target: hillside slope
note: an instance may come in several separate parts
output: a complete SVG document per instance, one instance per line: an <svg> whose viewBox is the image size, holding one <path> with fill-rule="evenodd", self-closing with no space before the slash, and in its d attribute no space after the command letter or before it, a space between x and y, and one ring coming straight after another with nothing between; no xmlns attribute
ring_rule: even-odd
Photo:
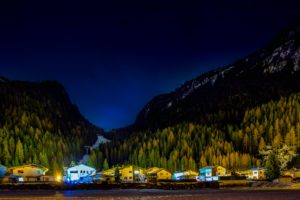
<svg viewBox="0 0 300 200"><path fill-rule="evenodd" d="M62 85L54 81L47 81L38 83L19 81L10 81L2 77L0 80L0 163L9 166L27 163L32 163L41 164L51 168L53 171L61 169L65 164L69 164L72 160L77 161L84 153L84 145L93 144L97 138L97 133L103 133L102 129L97 128L89 122L81 115L76 106L72 104L65 90Z"/></svg>

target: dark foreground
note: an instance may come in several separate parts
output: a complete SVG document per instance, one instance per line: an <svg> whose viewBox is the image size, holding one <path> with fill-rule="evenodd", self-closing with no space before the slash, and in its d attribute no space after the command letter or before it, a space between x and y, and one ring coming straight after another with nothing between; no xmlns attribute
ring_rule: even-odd
<svg viewBox="0 0 300 200"><path fill-rule="evenodd" d="M300 190L264 190L220 190L214 189L192 190L171 190L145 189L140 190L136 189L129 189L125 190L119 189L113 190L86 190L64 191L51 191L47 190L33 191L0 191L0 199L28 199L32 200L41 199L87 199L91 200L98 199L106 199L110 200L115 199L170 199L174 200L179 199L195 199L208 200L229 199L262 200L268 199L273 200L292 200L300 199Z"/></svg>

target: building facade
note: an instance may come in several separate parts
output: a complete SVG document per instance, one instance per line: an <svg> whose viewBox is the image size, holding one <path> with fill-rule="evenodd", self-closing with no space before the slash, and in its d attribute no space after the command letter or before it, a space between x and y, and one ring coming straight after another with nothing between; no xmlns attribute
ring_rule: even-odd
<svg viewBox="0 0 300 200"><path fill-rule="evenodd" d="M81 165L74 166L67 169L66 173L65 182L92 182L91 176L95 175L96 171L97 170L93 168L83 164L79 164Z"/></svg>
<svg viewBox="0 0 300 200"><path fill-rule="evenodd" d="M155 182L163 180L170 180L172 179L172 175L171 172L167 171L166 169L154 167L155 168L151 168L154 170L148 170L147 174L146 172L147 182Z"/></svg>
<svg viewBox="0 0 300 200"><path fill-rule="evenodd" d="M48 169L42 166L34 164L28 164L30 165L25 165L12 167L8 169L8 173L11 175L18 177L22 177L22 179L18 179L21 181L28 182L36 182L43 181L42 177L45 176L45 175L48 170Z"/></svg>
<svg viewBox="0 0 300 200"><path fill-rule="evenodd" d="M199 171L199 177L197 179L200 181L218 181L220 176L226 176L226 168L225 168L221 166L207 166L209 167L201 168Z"/></svg>

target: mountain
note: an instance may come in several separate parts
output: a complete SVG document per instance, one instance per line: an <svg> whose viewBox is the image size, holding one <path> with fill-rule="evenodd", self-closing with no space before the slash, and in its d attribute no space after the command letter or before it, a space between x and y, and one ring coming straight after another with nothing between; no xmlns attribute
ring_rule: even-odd
<svg viewBox="0 0 300 200"><path fill-rule="evenodd" d="M238 111L242 111L272 100L277 100L282 96L287 96L295 92L300 92L300 20L298 19L272 40L268 45L252 54L229 65L203 74L196 78L187 82L173 92L156 96L149 102L146 105L138 115L136 120L132 127L135 130L140 130L162 128L185 121L192 122L223 125L229 122L235 122L239 123L242 119Z"/></svg>
<svg viewBox="0 0 300 200"><path fill-rule="evenodd" d="M72 104L67 93L62 85L55 81L34 82L16 81L12 81L0 76L0 163L9 166L28 163L42 164L54 171L61 169L64 165L69 164L72 160L77 161L84 153L83 145L91 145L97 140L97 134L101 134L103 130L94 126L81 115L77 107Z"/></svg>
<svg viewBox="0 0 300 200"><path fill-rule="evenodd" d="M208 165L220 165L232 170L266 166L260 152L270 146L274 149L288 148L293 152L300 152L300 19L298 19L279 34L268 44L263 48L246 57L235 62L230 65L207 72L187 82L173 92L156 96L142 109L133 125L110 133L111 142L100 146L99 150L95 153L99 154L101 159L107 159L110 165L125 164L133 164L145 167L156 166L166 168L172 171L191 169L195 170ZM289 164L294 167L300 166L299 157Z"/></svg>

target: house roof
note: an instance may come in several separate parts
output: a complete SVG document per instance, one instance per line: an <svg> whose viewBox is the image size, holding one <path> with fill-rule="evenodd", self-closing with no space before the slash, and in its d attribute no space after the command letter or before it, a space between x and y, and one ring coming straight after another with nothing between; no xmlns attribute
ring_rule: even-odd
<svg viewBox="0 0 300 200"><path fill-rule="evenodd" d="M48 168L45 167L40 165L34 164L29 164L27 165L23 165L10 167L9 169L21 168L28 167L34 167L42 169L45 173L46 172L48 171Z"/></svg>
<svg viewBox="0 0 300 200"><path fill-rule="evenodd" d="M159 169L162 169L158 167L152 167L147 169L146 168L145 173L151 173Z"/></svg>
<svg viewBox="0 0 300 200"><path fill-rule="evenodd" d="M217 166L208 166L203 168L199 169L201 170L206 169L212 169L216 167Z"/></svg>
<svg viewBox="0 0 300 200"><path fill-rule="evenodd" d="M264 170L266 169L262 167L258 167L257 168L253 168L249 169L253 171L254 170Z"/></svg>
<svg viewBox="0 0 300 200"><path fill-rule="evenodd" d="M78 165L68 168L68 170L74 168L82 167L92 169L90 170L95 170L95 169L89 166L83 164L79 164L81 165Z"/></svg>
<svg viewBox="0 0 300 200"><path fill-rule="evenodd" d="M220 167L225 168L223 167L218 165L216 166L207 166L203 168L202 168L199 170L206 169L212 169L218 167Z"/></svg>
<svg viewBox="0 0 300 200"><path fill-rule="evenodd" d="M166 172L170 173L170 172L163 168L159 168L161 169L158 169L149 173L150 174L156 174L162 171L166 171Z"/></svg>

